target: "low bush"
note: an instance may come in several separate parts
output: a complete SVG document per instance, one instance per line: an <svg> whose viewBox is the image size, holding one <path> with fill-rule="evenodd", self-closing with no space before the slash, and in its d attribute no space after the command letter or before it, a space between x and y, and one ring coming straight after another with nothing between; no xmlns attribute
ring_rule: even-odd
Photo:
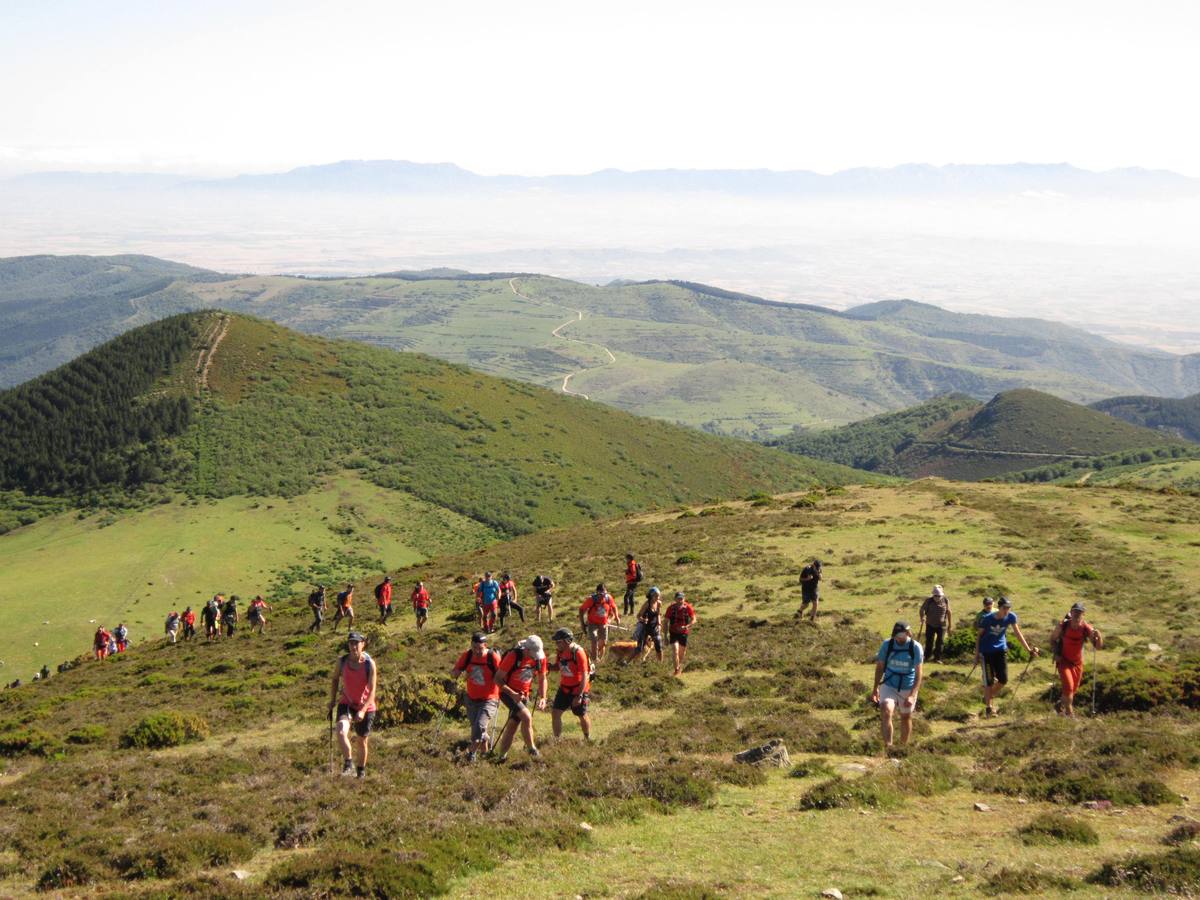
<svg viewBox="0 0 1200 900"><path fill-rule="evenodd" d="M1099 844L1099 835L1089 823L1058 812L1048 812L1040 815L1018 830L1018 834L1024 843L1030 845L1064 843L1091 845Z"/></svg>
<svg viewBox="0 0 1200 900"><path fill-rule="evenodd" d="M0 732L0 757L15 757L28 755L49 757L61 751L63 746L57 738L36 728L18 728Z"/></svg>
<svg viewBox="0 0 1200 900"><path fill-rule="evenodd" d="M70 744L85 745L99 743L107 737L108 730L105 726L98 724L86 724L70 731L66 736L66 742Z"/></svg>
<svg viewBox="0 0 1200 900"><path fill-rule="evenodd" d="M1200 838L1200 822L1192 820L1181 823L1162 839L1164 843L1172 846L1176 846L1194 841Z"/></svg>
<svg viewBox="0 0 1200 900"><path fill-rule="evenodd" d="M101 879L102 873L96 863L87 857L76 854L68 854L55 859L41 871L36 882L37 889L41 891L52 891L87 886Z"/></svg>
<svg viewBox="0 0 1200 900"><path fill-rule="evenodd" d="M209 727L207 721L198 716L181 714L173 711L166 711L149 714L135 724L121 736L120 743L122 747L140 749L157 749L175 746L204 739L209 735Z"/></svg>
<svg viewBox="0 0 1200 900"><path fill-rule="evenodd" d="M431 675L400 674L387 679L378 690L376 722L381 729L407 722L429 722L444 713L457 715L462 707L462 701L457 690L447 690L445 678Z"/></svg>
<svg viewBox="0 0 1200 900"><path fill-rule="evenodd" d="M879 779L867 776L852 779L837 776L817 785L804 794L799 805L800 810L824 810L844 808L861 808L865 807L885 809L897 806L902 802L902 798L892 786Z"/></svg>
<svg viewBox="0 0 1200 900"><path fill-rule="evenodd" d="M797 763L789 773L789 777L798 778L804 778L820 776L829 777L835 774L833 768L826 759L819 757L814 758Z"/></svg>
<svg viewBox="0 0 1200 900"><path fill-rule="evenodd" d="M345 850L332 858L315 855L286 860L269 870L265 882L266 887L298 890L309 896L350 896L376 898L420 898L442 893L445 887L424 862L404 859L396 854Z"/></svg>
<svg viewBox="0 0 1200 900"><path fill-rule="evenodd" d="M1061 875L1033 869L1015 869L1005 867L988 877L983 887L983 892L990 895L1017 894L1036 896L1076 890L1082 886L1077 882Z"/></svg>
<svg viewBox="0 0 1200 900"><path fill-rule="evenodd" d="M1122 860L1105 863L1102 868L1088 878L1089 882L1115 887L1125 887L1147 892L1176 894L1191 896L1200 891L1200 849L1189 847L1179 847L1159 854L1135 856Z"/></svg>

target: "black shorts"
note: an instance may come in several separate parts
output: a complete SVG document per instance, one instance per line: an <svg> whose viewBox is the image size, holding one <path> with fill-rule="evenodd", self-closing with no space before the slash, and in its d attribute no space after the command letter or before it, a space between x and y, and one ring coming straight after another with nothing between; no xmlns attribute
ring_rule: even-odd
<svg viewBox="0 0 1200 900"><path fill-rule="evenodd" d="M982 654L985 680L985 684L989 686L996 682L1007 685L1007 649L986 652Z"/></svg>
<svg viewBox="0 0 1200 900"><path fill-rule="evenodd" d="M527 702L529 698L524 696L520 701L514 700L506 694L501 691L500 700L501 702L509 712L508 720L521 718L519 710L523 709L528 710Z"/></svg>
<svg viewBox="0 0 1200 900"><path fill-rule="evenodd" d="M684 633L673 633L669 635L669 643L674 644L678 644L684 647L686 647L688 643L688 634Z"/></svg>
<svg viewBox="0 0 1200 900"><path fill-rule="evenodd" d="M365 713L364 717L360 722L353 719L351 707L344 703L339 703L336 711L335 720L339 720L343 718L348 718L350 722L351 728L359 737L366 737L371 732L376 713L375 711L369 711Z"/></svg>
<svg viewBox="0 0 1200 900"><path fill-rule="evenodd" d="M423 607L418 607L414 609L415 616L419 620L428 618L428 609Z"/></svg>
<svg viewBox="0 0 1200 900"><path fill-rule="evenodd" d="M537 606L542 607L550 605L552 602L552 595L538 593L536 597Z"/></svg>
<svg viewBox="0 0 1200 900"><path fill-rule="evenodd" d="M810 593L802 593L802 606L812 603L816 604L819 600L819 593L817 592Z"/></svg>
<svg viewBox="0 0 1200 900"><path fill-rule="evenodd" d="M587 713L590 700L589 693L578 694L572 690L565 690L560 686L557 691L552 705L554 710L563 711L570 709L577 716L581 717ZM578 706L573 706L573 702L576 697L583 698Z"/></svg>

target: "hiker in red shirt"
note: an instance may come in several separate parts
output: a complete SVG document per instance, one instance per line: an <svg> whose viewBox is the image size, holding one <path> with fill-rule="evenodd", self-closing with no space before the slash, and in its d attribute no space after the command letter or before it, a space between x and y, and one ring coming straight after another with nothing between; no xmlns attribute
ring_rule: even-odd
<svg viewBox="0 0 1200 900"><path fill-rule="evenodd" d="M337 624L344 618L348 619L348 629L354 629L355 613L353 607L353 598L354 588L353 584L348 583L345 590L337 594L335 613L332 628L333 632L337 630Z"/></svg>
<svg viewBox="0 0 1200 900"><path fill-rule="evenodd" d="M533 758L541 756L534 743L532 713L528 705L531 698L534 678L538 680L537 710L544 710L546 705L548 663L541 639L538 635L531 635L516 644L515 648L504 655L497 671L496 680L500 687L500 700L510 712L497 743L498 762L504 763L519 724L527 750Z"/></svg>
<svg viewBox="0 0 1200 900"><path fill-rule="evenodd" d="M500 580L499 609L499 627L503 628L507 617L512 611L516 611L520 617L522 623L525 623L523 608L517 601L517 587L509 572L504 572Z"/></svg>
<svg viewBox="0 0 1200 900"><path fill-rule="evenodd" d="M259 634L263 634L267 623L265 612L274 610L265 600L261 595L257 595L251 602L248 609L248 619L252 629L257 629Z"/></svg>
<svg viewBox="0 0 1200 900"><path fill-rule="evenodd" d="M422 582L418 581L410 597L416 619L416 623L418 630L422 630L428 618L428 611L431 605L431 601L429 593Z"/></svg>
<svg viewBox="0 0 1200 900"><path fill-rule="evenodd" d="M477 631L472 637L471 648L460 655L450 673L453 679L466 672L467 709L471 730L471 745L467 761L474 762L481 752L486 753L489 749L490 739L489 734L490 726L498 708L500 689L495 678L500 662L500 655L487 647L487 635Z"/></svg>
<svg viewBox="0 0 1200 900"><path fill-rule="evenodd" d="M1071 608L1068 615L1057 626L1051 636L1051 645L1055 651L1055 662L1061 685L1061 698L1057 706L1059 714L1068 717L1074 717L1073 701L1082 681L1084 658L1084 643L1090 641L1095 649L1103 648L1103 639L1098 630L1084 621L1085 605L1077 602Z"/></svg>
<svg viewBox="0 0 1200 900"><path fill-rule="evenodd" d="M183 640L189 640L195 636L195 628L196 614L189 605L183 613L182 618L184 627L183 632Z"/></svg>
<svg viewBox="0 0 1200 900"><path fill-rule="evenodd" d="M628 615L633 615L635 611L637 587L644 578L640 564L636 562L633 554L629 553L626 557L625 580L626 588L623 600L622 613Z"/></svg>
<svg viewBox="0 0 1200 900"><path fill-rule="evenodd" d="M107 657L110 642L112 638L111 634L101 626L99 626L94 636L94 650L96 659L101 660Z"/></svg>
<svg viewBox="0 0 1200 900"><path fill-rule="evenodd" d="M560 627L553 636L556 643L557 655L555 666L559 672L559 684L552 706L552 727L555 738L561 737L563 712L569 708L579 719L585 739L590 740L591 724L589 714L590 665L586 651L574 641L572 631Z"/></svg>
<svg viewBox="0 0 1200 900"><path fill-rule="evenodd" d="M384 580L375 587L374 594L380 614L380 625L385 624L390 616L392 611L392 585L390 576L385 576Z"/></svg>
<svg viewBox="0 0 1200 900"><path fill-rule="evenodd" d="M683 591L676 591L674 603L666 609L665 616L668 626L668 639L673 649L674 667L674 676L680 676L686 657L690 629L696 620L695 608L686 600Z"/></svg>
<svg viewBox="0 0 1200 900"><path fill-rule="evenodd" d="M620 617L612 597L607 591L604 583L599 583L594 593L587 598L579 608L580 627L585 630L591 642L592 657L597 665L603 661L606 651L609 623L620 624Z"/></svg>
<svg viewBox="0 0 1200 900"><path fill-rule="evenodd" d="M377 672L373 659L365 652L366 638L360 633L350 632L347 637L347 653L341 656L333 671L331 696L329 702L329 716L335 719L338 743L343 753L342 775L364 778L368 755L368 740L376 713ZM352 728L357 738L357 759L353 759L350 733Z"/></svg>

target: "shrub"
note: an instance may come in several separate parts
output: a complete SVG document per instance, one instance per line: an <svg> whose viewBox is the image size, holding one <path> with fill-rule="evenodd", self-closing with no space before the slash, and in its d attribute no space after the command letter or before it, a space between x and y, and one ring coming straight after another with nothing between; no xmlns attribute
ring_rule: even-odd
<svg viewBox="0 0 1200 900"><path fill-rule="evenodd" d="M1042 895L1050 893L1075 890L1081 887L1078 883L1064 876L1031 869L1012 869L1005 867L988 877L984 887L984 892L992 895L1009 894Z"/></svg>
<svg viewBox="0 0 1200 900"><path fill-rule="evenodd" d="M266 887L300 890L311 896L349 896L379 898L421 898L443 893L443 886L424 862L399 859L395 854L347 850L332 859L319 855L305 856L278 864L267 873Z"/></svg>
<svg viewBox="0 0 1200 900"><path fill-rule="evenodd" d="M1190 820L1179 825L1163 838L1163 842L1169 845L1175 846L1197 840L1200 835L1200 823L1194 820Z"/></svg>
<svg viewBox="0 0 1200 900"><path fill-rule="evenodd" d="M685 552L676 558L675 563L678 566L689 565L700 561L700 554L697 552Z"/></svg>
<svg viewBox="0 0 1200 900"><path fill-rule="evenodd" d="M103 741L108 734L108 730L105 726L98 724L86 724L67 733L66 739L67 743L79 745L94 744Z"/></svg>
<svg viewBox="0 0 1200 900"><path fill-rule="evenodd" d="M51 756L61 751L62 745L58 739L36 728L8 730L0 734L0 757L13 757L26 755Z"/></svg>
<svg viewBox="0 0 1200 900"><path fill-rule="evenodd" d="M1190 847L1178 847L1160 854L1135 856L1125 860L1105 863L1100 870L1088 877L1090 882L1110 886L1120 886L1133 888L1147 892L1193 895L1200 890L1200 850Z"/></svg>
<svg viewBox="0 0 1200 900"><path fill-rule="evenodd" d="M837 776L815 786L802 796L799 806L800 810L823 810L843 808L889 808L899 805L901 801L899 794L889 785L876 778L865 776L849 780L841 776Z"/></svg>
<svg viewBox="0 0 1200 900"><path fill-rule="evenodd" d="M789 777L802 778L821 776L829 777L835 775L834 771L826 759L819 757L814 758L797 763L789 773Z"/></svg>
<svg viewBox="0 0 1200 900"><path fill-rule="evenodd" d="M209 735L209 727L207 721L198 716L181 714L173 711L166 711L148 714L122 735L120 741L121 747L141 749L157 749L175 746L194 741L202 740Z"/></svg>
<svg viewBox="0 0 1200 900"><path fill-rule="evenodd" d="M1057 812L1048 812L1040 815L1018 830L1023 842L1030 845L1060 843L1069 843L1093 845L1099 843L1099 835L1090 824Z"/></svg>
<svg viewBox="0 0 1200 900"><path fill-rule="evenodd" d="M112 861L114 868L126 879L171 878L184 874L197 866L198 856L190 845L176 837L159 835L134 844L117 854Z"/></svg>
<svg viewBox="0 0 1200 900"><path fill-rule="evenodd" d="M37 890L50 891L89 885L100 879L100 873L95 863L86 857L76 854L67 854L56 859L41 871L36 883Z"/></svg>
<svg viewBox="0 0 1200 900"><path fill-rule="evenodd" d="M444 686L444 678L431 675L402 674L388 679L378 691L376 722L382 729L407 722L429 722L442 713L457 713L461 703L457 690L450 692Z"/></svg>

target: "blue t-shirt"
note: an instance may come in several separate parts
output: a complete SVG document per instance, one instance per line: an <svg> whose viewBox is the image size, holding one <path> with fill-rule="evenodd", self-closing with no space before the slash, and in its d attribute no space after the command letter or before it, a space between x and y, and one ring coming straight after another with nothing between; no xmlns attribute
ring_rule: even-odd
<svg viewBox="0 0 1200 900"><path fill-rule="evenodd" d="M481 582L480 587L480 594L481 602L486 606L494 604L499 596L500 587L497 581L492 579Z"/></svg>
<svg viewBox="0 0 1200 900"><path fill-rule="evenodd" d="M881 682L897 690L909 690L914 686L916 678L916 668L923 663L923 649L920 643L910 637L904 644L887 640L883 642L877 655L877 660L882 662L887 659ZM888 652L889 643L893 644L890 652Z"/></svg>
<svg viewBox="0 0 1200 900"><path fill-rule="evenodd" d="M977 625L984 630L978 644L980 652L985 653L1007 650L1006 630L1011 625L1017 624L1018 619L1015 613L1009 612L1005 617L999 619L993 614L980 618Z"/></svg>

